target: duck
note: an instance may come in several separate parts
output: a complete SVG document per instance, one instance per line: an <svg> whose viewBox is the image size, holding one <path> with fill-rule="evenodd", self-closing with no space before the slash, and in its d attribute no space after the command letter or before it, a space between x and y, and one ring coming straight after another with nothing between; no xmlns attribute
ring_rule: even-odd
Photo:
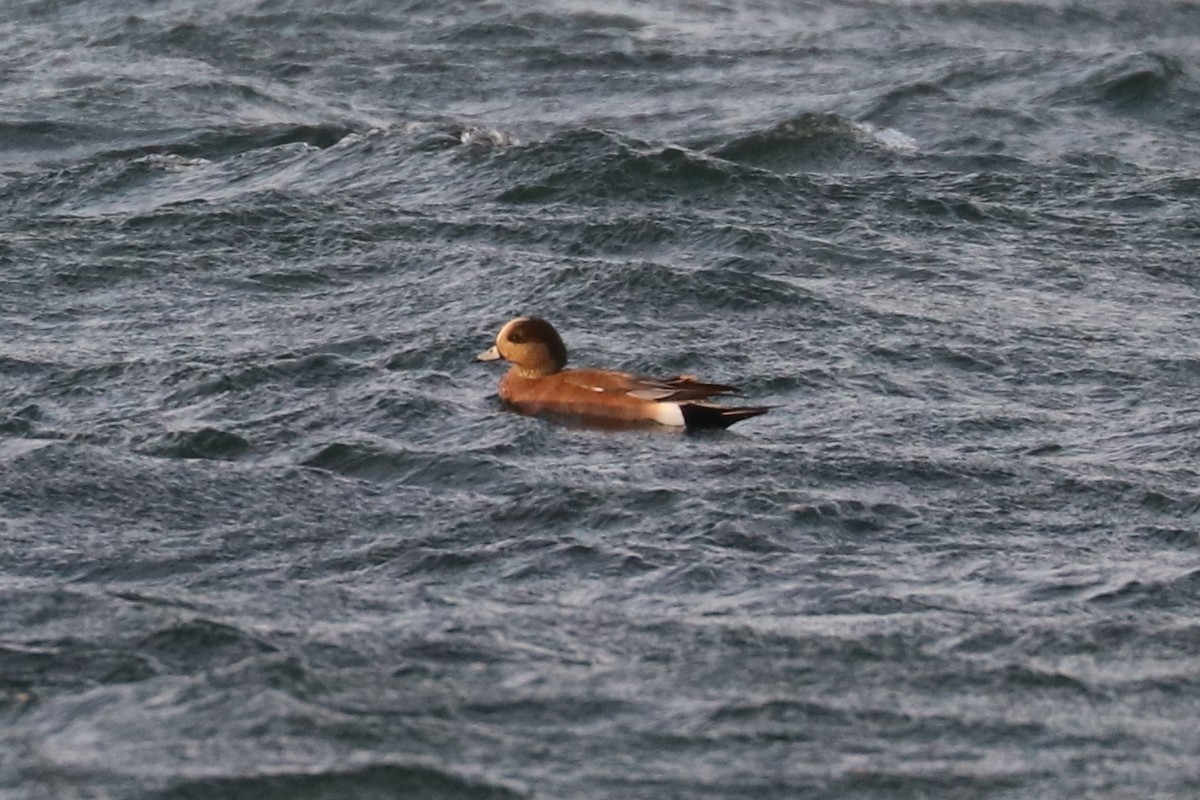
<svg viewBox="0 0 1200 800"><path fill-rule="evenodd" d="M537 317L523 316L510 320L501 328L492 347L476 356L476 361L507 361L512 365L500 380L498 394L505 406L521 414L545 416L590 427L617 429L662 426L677 430L724 429L737 422L766 413L771 406L724 406L709 399L741 393L736 386L704 382L689 374L659 379L614 370L595 368L567 368L567 352L561 336L549 322Z"/></svg>

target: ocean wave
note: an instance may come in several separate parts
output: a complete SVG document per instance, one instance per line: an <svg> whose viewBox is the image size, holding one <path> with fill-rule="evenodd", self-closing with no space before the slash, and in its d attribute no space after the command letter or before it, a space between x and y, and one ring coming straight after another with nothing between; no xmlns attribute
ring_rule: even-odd
<svg viewBox="0 0 1200 800"><path fill-rule="evenodd" d="M172 782L168 789L144 795L150 800L173 800L184 797L194 800L229 800L271 797L303 797L321 800L352 796L388 796L401 786L405 795L423 800L517 800L531 796L498 782L476 778L447 766L397 762L360 765L341 768L275 769L257 775L200 777Z"/></svg>
<svg viewBox="0 0 1200 800"><path fill-rule="evenodd" d="M768 130L749 134L709 150L713 155L730 161L786 174L805 171L839 171L886 167L901 155L918 151L916 142L909 136L890 128L879 129L830 113L809 113L777 124Z"/></svg>

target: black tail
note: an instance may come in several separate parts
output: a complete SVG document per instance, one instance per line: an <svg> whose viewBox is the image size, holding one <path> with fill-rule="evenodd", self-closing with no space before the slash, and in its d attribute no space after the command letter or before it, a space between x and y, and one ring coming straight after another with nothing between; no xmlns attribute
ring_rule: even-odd
<svg viewBox="0 0 1200 800"><path fill-rule="evenodd" d="M770 410L771 406L757 407L726 407L713 404L684 402L679 405L684 417L685 425L688 430L722 428L726 428L739 421L765 413Z"/></svg>

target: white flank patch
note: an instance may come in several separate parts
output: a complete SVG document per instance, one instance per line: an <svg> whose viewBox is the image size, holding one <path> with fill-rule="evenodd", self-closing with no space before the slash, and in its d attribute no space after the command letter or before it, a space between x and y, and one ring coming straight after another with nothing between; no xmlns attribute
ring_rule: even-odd
<svg viewBox="0 0 1200 800"><path fill-rule="evenodd" d="M672 426L685 426L685 421L684 416L679 403L660 402L654 404L654 419L660 424Z"/></svg>

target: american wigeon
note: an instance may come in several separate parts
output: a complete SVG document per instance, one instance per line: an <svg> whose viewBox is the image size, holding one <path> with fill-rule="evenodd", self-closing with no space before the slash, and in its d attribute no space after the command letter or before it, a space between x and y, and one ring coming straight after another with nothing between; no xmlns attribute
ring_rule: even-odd
<svg viewBox="0 0 1200 800"><path fill-rule="evenodd" d="M604 369L566 369L567 355L562 339L551 324L539 318L520 317L507 322L498 334L495 346L477 356L478 361L507 360L513 365L499 382L499 396L505 404L522 414L543 414L598 427L619 428L658 424L688 429L725 428L734 423L766 412L770 407L728 407L705 401L711 397L738 393L734 386L706 383L686 375L663 379L655 379Z"/></svg>

